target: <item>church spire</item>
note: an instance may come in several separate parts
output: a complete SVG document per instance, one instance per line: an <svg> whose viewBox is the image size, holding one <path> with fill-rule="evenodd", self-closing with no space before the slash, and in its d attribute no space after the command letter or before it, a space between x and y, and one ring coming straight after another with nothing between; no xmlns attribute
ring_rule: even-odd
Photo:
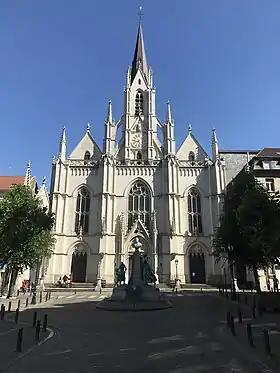
<svg viewBox="0 0 280 373"><path fill-rule="evenodd" d="M216 129L214 127L212 130L212 139L211 143L212 147L212 158L215 163L219 158L219 152L218 141L216 133Z"/></svg>
<svg viewBox="0 0 280 373"><path fill-rule="evenodd" d="M65 161L66 157L66 127L64 124L61 136L60 144L59 149L59 158L61 161Z"/></svg>
<svg viewBox="0 0 280 373"><path fill-rule="evenodd" d="M145 49L142 29L141 22L141 18L140 18L137 37L136 44L133 61L132 63L131 76L131 82L133 81L135 77L138 70L140 69L148 82L148 67Z"/></svg>
<svg viewBox="0 0 280 373"><path fill-rule="evenodd" d="M32 162L28 161L26 169L25 177L24 181L24 185L28 186L29 187L30 187L31 175L31 163Z"/></svg>

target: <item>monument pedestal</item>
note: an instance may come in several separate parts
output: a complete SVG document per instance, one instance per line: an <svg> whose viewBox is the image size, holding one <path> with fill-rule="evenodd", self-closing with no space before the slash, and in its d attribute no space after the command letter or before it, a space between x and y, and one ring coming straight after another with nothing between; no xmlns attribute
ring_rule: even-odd
<svg viewBox="0 0 280 373"><path fill-rule="evenodd" d="M161 296L159 291L156 287L152 286L145 285L142 287L141 300L144 301L159 301L161 300Z"/></svg>
<svg viewBox="0 0 280 373"><path fill-rule="evenodd" d="M126 297L126 291L125 286L120 286L118 287L114 287L113 292L110 299L113 301L124 301Z"/></svg>

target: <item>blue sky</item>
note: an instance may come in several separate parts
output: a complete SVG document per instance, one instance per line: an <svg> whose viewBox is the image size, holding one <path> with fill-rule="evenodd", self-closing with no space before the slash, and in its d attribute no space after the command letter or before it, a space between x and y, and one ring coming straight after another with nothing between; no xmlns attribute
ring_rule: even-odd
<svg viewBox="0 0 280 373"><path fill-rule="evenodd" d="M125 72L133 57L138 21L138 6L144 5L143 28L148 62L154 70L154 83L157 89L157 113L160 118L164 118L166 101L171 101L178 149L187 133L188 123L192 124L194 134L206 150L210 151L211 127L216 126L220 147L226 149L258 149L264 147L280 147L280 20L280 0L144 0L140 3L133 0L44 0L0 0L0 43L1 47L0 68L0 122L1 128L0 175L23 175L28 159L32 161L32 172L40 182L43 174L50 178L52 154L57 154L62 126L66 123L68 155L83 135L88 121L92 123L92 133L98 144L102 145L104 118L106 114L108 101L112 99L114 119L118 119L122 113Z"/></svg>

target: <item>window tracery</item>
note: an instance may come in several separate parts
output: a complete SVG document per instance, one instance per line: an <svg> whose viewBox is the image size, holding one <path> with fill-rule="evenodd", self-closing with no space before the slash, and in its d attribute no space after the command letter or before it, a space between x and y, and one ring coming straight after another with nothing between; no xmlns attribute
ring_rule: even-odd
<svg viewBox="0 0 280 373"><path fill-rule="evenodd" d="M81 228L83 233L88 233L89 229L89 225L90 203L90 194L86 187L82 187L78 192L76 205L75 220L75 231L78 235L79 234L81 230Z"/></svg>
<svg viewBox="0 0 280 373"><path fill-rule="evenodd" d="M201 199L198 190L195 188L191 188L188 194L188 214L189 232L192 234L197 234L202 233L202 226L201 205Z"/></svg>
<svg viewBox="0 0 280 373"><path fill-rule="evenodd" d="M137 219L140 219L147 228L151 227L150 226L151 204L151 198L150 193L146 185L140 181L134 183L129 192L128 199L128 229L132 228L131 227Z"/></svg>
<svg viewBox="0 0 280 373"><path fill-rule="evenodd" d="M143 113L143 93L141 91L137 91L135 99L135 115L142 115Z"/></svg>

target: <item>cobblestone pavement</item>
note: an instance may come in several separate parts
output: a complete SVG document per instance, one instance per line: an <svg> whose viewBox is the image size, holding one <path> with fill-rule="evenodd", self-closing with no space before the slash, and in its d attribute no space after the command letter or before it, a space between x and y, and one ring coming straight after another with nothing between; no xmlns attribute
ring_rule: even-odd
<svg viewBox="0 0 280 373"><path fill-rule="evenodd" d="M102 373L193 373L197 372L206 373L227 373L231 372L262 373L272 372L246 344L246 340L236 343L236 339L223 329L226 310L229 304L215 294L190 294L185 292L181 294L168 293L174 308L163 311L143 312L116 312L100 311L95 308L96 302L100 299L88 298L94 294L76 294L74 298L69 298L69 293L64 297L53 299L51 303L42 304L36 306L38 313L48 313L51 326L55 331L55 335L47 343L43 344L35 352L27 355L3 373L43 373L48 372L64 373L87 373L91 372ZM28 310L21 313L20 317L22 321L30 321L33 310Z"/></svg>

